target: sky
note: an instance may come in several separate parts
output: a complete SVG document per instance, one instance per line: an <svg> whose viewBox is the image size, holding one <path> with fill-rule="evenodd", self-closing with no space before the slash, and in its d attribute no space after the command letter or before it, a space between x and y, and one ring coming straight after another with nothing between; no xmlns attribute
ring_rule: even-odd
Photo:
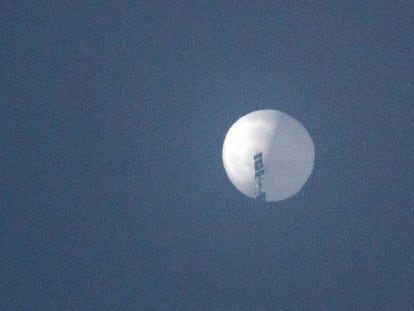
<svg viewBox="0 0 414 311"><path fill-rule="evenodd" d="M366 1L126 1L120 2L26 1L3 1L0 6L0 310L410 310L414 303L414 147L414 44L413 1ZM315 143L315 165L312 175L300 193L288 200L262 205L240 194L227 178L220 155L226 131L240 117L256 109L276 109L291 115L305 126Z"/></svg>

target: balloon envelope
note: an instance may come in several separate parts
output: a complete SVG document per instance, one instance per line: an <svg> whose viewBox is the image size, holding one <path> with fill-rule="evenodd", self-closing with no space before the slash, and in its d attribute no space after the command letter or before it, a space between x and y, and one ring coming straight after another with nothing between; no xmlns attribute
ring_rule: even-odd
<svg viewBox="0 0 414 311"><path fill-rule="evenodd" d="M256 198L258 191L257 179L255 179L255 171L254 154L262 153L264 169L261 191L266 193L266 201L279 201L290 197L298 193L310 176L313 169L315 153L313 141L304 126L296 120L285 113L275 110L257 110L242 117L233 124L226 135L222 151L222 157L225 170L230 180L236 188L248 197Z"/></svg>

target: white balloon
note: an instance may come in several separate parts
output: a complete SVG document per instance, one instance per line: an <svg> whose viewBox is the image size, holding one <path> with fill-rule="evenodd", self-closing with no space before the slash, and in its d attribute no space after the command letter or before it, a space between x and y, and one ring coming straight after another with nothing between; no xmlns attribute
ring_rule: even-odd
<svg viewBox="0 0 414 311"><path fill-rule="evenodd" d="M255 175L254 155L261 152L263 156L264 172L261 191L266 193L266 201L277 201L286 199L298 193L310 176L314 165L315 151L313 142L305 127L296 120L285 113L275 110L257 110L242 117L233 124L226 135L222 151L222 157L225 170L230 180L237 189L250 198L256 198L258 191L257 181Z"/></svg>

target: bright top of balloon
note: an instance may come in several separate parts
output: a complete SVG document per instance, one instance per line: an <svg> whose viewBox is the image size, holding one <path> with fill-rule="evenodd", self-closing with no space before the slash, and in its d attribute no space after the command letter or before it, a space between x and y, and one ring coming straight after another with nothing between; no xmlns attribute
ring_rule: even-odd
<svg viewBox="0 0 414 311"><path fill-rule="evenodd" d="M315 152L313 141L304 126L296 120L285 113L275 110L257 110L242 117L233 124L226 135L223 146L222 155L225 170L230 180L239 191L251 198L263 199L267 201L277 201L286 199L298 193L310 176L314 165Z"/></svg>

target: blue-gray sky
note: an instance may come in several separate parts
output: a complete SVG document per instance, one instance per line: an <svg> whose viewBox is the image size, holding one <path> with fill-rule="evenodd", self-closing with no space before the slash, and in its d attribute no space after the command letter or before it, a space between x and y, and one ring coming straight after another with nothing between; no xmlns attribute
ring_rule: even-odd
<svg viewBox="0 0 414 311"><path fill-rule="evenodd" d="M414 304L413 122L414 118L414 4L408 1L199 1L172 3L154 1L90 4L67 1L4 1L0 6L0 100L0 310L409 310ZM230 183L221 164L221 148L227 129L241 116L260 107L284 111L304 124L313 138L316 150L315 170L305 187L295 198L262 207L242 195Z"/></svg>

